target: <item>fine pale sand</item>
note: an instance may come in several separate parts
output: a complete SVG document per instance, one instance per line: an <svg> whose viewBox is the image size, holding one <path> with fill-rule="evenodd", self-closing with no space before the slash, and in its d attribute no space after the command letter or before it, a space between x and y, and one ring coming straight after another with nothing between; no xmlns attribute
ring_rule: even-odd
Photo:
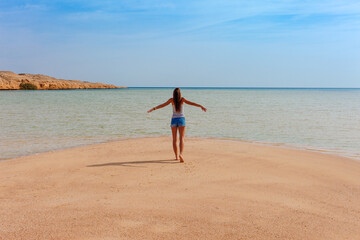
<svg viewBox="0 0 360 240"><path fill-rule="evenodd" d="M327 239L360 239L360 163L355 160L313 152L241 142L206 139L186 139L185 159L187 163L181 164L173 159L171 139L167 137L155 138L133 139L63 150L9 160L0 162L0 239L185 239Z"/></svg>

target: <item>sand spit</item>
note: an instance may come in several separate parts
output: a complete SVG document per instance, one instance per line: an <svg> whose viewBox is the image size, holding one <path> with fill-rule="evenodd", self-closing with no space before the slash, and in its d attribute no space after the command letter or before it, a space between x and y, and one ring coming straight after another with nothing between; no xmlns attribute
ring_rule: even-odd
<svg viewBox="0 0 360 240"><path fill-rule="evenodd" d="M187 139L184 165L173 159L171 139L167 137L154 138L132 139L39 154L0 162L0 239L195 239L252 239L291 239L295 240L318 239L360 239L360 162L342 157L306 151L234 141L219 141L211 139Z"/></svg>
<svg viewBox="0 0 360 240"><path fill-rule="evenodd" d="M49 76L37 74L27 74L23 73L19 74L9 71L0 71L0 90L20 90L20 83L30 83L35 85L40 90L49 90L72 89L101 89L124 88L101 83L94 83L76 80L71 80L57 79Z"/></svg>

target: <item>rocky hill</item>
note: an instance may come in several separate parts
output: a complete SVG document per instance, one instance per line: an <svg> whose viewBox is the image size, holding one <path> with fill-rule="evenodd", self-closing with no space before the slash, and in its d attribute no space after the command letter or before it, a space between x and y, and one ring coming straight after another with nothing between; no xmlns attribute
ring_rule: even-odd
<svg viewBox="0 0 360 240"><path fill-rule="evenodd" d="M40 90L47 90L70 89L95 89L124 88L122 87L117 87L117 86L100 83L95 83L83 81L75 80L71 80L57 79L49 76L37 74L27 74L23 73L17 74L13 72L9 71L0 71L0 90L20 90L20 84L30 83L36 86Z"/></svg>

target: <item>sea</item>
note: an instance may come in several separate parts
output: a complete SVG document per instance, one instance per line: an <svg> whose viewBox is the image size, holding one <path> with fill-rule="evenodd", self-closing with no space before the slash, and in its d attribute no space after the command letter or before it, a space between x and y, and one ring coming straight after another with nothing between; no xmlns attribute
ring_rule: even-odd
<svg viewBox="0 0 360 240"><path fill-rule="evenodd" d="M182 96L207 108L207 112L203 112L200 108L188 105L184 107L186 118L186 136L191 137L223 139L253 142L293 148L305 149L350 157L360 160L360 89L284 88L181 88ZM170 123L172 108L168 106L150 113L146 112L151 108L165 102L172 97L173 88L129 88L125 89L75 90L10 91L0 91L0 160L15 158L21 156L91 144L134 138L161 136L171 136Z"/></svg>

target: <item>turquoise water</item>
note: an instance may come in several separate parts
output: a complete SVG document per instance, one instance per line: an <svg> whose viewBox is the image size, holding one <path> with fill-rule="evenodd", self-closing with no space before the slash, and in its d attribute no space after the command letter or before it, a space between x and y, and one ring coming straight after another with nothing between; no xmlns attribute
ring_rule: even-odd
<svg viewBox="0 0 360 240"><path fill-rule="evenodd" d="M216 137L274 143L281 143L292 146L325 150L337 154L360 158L360 89L182 89L183 96L208 108L208 112L204 113L198 108L191 106L185 106L187 126L186 136ZM0 91L0 159L4 159L47 151L132 137L170 135L170 120L172 108L169 106L149 114L145 111L171 98L172 88L131 88L129 89L39 91Z"/></svg>

